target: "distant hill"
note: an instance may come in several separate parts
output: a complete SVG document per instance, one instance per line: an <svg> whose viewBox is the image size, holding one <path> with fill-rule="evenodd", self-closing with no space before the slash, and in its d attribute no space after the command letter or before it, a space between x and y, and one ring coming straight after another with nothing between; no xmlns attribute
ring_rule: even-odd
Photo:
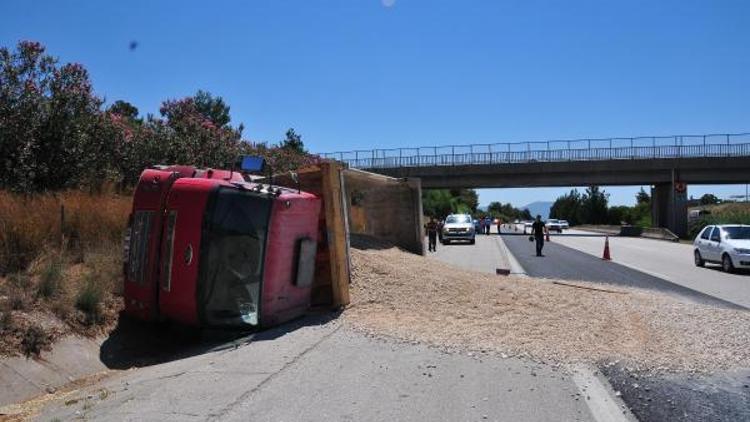
<svg viewBox="0 0 750 422"><path fill-rule="evenodd" d="M549 216L550 209L554 202L544 201L537 201L521 207L521 209L528 209L533 217L537 215L541 215L542 219L546 220Z"/></svg>

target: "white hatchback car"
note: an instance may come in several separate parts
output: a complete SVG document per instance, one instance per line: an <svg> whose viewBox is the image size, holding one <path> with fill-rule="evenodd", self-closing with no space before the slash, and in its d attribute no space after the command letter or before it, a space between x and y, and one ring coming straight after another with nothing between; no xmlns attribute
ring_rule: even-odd
<svg viewBox="0 0 750 422"><path fill-rule="evenodd" d="M694 241L694 255L695 265L701 267L707 262L711 262L720 263L724 272L732 272L736 268L750 268L750 225L709 225L703 229Z"/></svg>

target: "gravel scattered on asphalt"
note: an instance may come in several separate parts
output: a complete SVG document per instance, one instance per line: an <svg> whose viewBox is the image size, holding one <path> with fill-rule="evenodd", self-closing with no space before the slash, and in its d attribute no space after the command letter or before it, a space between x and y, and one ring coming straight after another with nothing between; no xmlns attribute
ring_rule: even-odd
<svg viewBox="0 0 750 422"><path fill-rule="evenodd" d="M458 269L436 261L413 255L383 243L358 239L352 242L352 305L345 313L346 320L354 327L370 334L420 342L449 349L479 351L560 363L616 363L647 371L693 371L700 372L737 367L750 367L750 312L680 302L673 298L646 290L574 281L577 285L610 291L582 289L535 279L490 275Z"/></svg>

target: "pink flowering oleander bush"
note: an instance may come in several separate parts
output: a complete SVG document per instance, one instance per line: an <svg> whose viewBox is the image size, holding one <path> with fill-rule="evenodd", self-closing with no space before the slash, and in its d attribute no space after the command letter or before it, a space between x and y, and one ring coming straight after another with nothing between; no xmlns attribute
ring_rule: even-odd
<svg viewBox="0 0 750 422"><path fill-rule="evenodd" d="M262 143L251 143L242 139L243 125L230 125L229 108L221 99L201 90L191 97L162 102L159 116L139 117L137 108L124 101L117 101L105 109L103 99L95 94L86 69L78 63L59 64L57 59L47 54L41 43L21 40L14 49L0 48L0 189L26 193L82 188L99 191L105 186L113 185L123 189L134 185L143 169L156 164L186 164L200 167L229 168L240 154L257 154L265 157L275 172L281 172L315 163L320 159L305 152L300 137L290 130L294 142L273 146Z"/></svg>

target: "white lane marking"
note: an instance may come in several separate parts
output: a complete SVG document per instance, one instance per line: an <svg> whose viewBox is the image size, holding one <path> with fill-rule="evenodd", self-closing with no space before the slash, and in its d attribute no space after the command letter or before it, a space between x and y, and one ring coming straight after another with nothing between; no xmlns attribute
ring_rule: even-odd
<svg viewBox="0 0 750 422"><path fill-rule="evenodd" d="M593 418L598 422L627 422L638 421L635 417L619 398L615 394L611 386L606 380L597 376L592 369L584 365L578 365L572 368L573 374L572 379L578 388L582 398L588 407Z"/></svg>

